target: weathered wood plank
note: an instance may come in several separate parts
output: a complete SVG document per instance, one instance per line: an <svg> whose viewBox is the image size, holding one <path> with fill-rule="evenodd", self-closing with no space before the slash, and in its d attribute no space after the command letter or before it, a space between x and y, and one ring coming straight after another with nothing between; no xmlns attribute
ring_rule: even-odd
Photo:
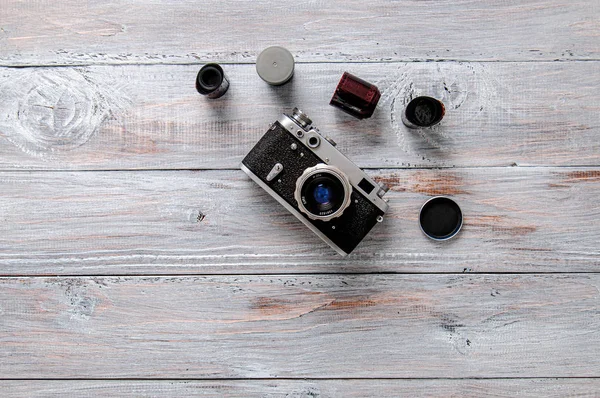
<svg viewBox="0 0 600 398"><path fill-rule="evenodd" d="M0 366L2 378L171 378L260 378L293 377L343 378L394 377L600 377L600 324L599 303L600 274L577 274L569 275L355 275L285 276L155 277L0 278L0 305L2 312Z"/></svg>
<svg viewBox="0 0 600 398"><path fill-rule="evenodd" d="M74 0L23 2L16 0L2 0L0 11L0 59L3 65L119 63L175 63L213 60L233 62L253 62L259 51L273 43L285 45L293 51L298 61L371 61L444 59L477 60L543 60L600 59L598 11L589 1L527 0L504 2L489 0L475 2L469 1L418 2L407 0L389 2L384 0L364 1L325 1L301 0L273 2L268 0L257 0L249 2L224 2L216 0L166 2L140 1L82 2Z"/></svg>
<svg viewBox="0 0 600 398"><path fill-rule="evenodd" d="M290 85L272 88L259 79L252 65L226 65L232 86L223 99L211 101L201 97L193 88L198 66L124 66L120 67L0 69L0 169L113 169L234 168L280 114L297 106L306 111L321 130L336 140L340 149L362 167L420 167L502 165L600 165L600 98L596 88L600 86L600 62L573 63L450 63L368 64L306 64L298 66L295 78ZM384 93L374 117L360 122L327 104L344 69L348 70L378 85ZM406 128L400 121L401 110L410 98L425 94L436 96L445 102L448 112L441 125L429 130L417 131Z"/></svg>
<svg viewBox="0 0 600 398"><path fill-rule="evenodd" d="M193 396L232 397L248 398L253 397L317 398L336 397L445 397L479 398L484 397L511 398L515 396L528 397L563 398L567 396L588 397L597 397L597 393L600 389L600 379L589 378L577 379L566 379L506 379L484 380L416 380L407 379L331 380L226 380L204 381L200 380L184 381L118 381L114 380L94 381L80 380L58 381L0 381L0 388L5 398L38 397L92 396L113 397L172 397L176 398Z"/></svg>
<svg viewBox="0 0 600 398"><path fill-rule="evenodd" d="M240 171L60 172L0 172L0 272L4 275L79 275L213 273L416 272L597 272L599 263L600 219L600 170L572 168L513 168L462 169L369 171L375 178L389 185L390 211L381 224L376 226L350 257L344 258L338 255ZM420 206L432 195L450 195L460 203L465 217L464 228L455 240L443 243L429 241L419 229L417 219Z"/></svg>

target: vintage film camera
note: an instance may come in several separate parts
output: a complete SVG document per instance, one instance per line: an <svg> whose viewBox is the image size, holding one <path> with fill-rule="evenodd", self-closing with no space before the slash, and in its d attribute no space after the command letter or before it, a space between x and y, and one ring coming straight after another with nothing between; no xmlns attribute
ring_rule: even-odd
<svg viewBox="0 0 600 398"><path fill-rule="evenodd" d="M382 198L388 189L385 185L377 183L336 149L335 141L321 135L317 128L312 127L312 119L295 107L291 115L282 115L269 129L243 160L241 166L243 171L323 240L343 256L351 253L377 222L383 221L383 215L388 209L387 201Z"/></svg>

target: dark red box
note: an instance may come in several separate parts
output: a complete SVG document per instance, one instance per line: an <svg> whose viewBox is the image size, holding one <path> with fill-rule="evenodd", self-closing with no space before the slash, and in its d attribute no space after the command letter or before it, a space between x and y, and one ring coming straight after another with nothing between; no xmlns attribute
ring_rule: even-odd
<svg viewBox="0 0 600 398"><path fill-rule="evenodd" d="M345 71L338 84L331 100L329 104L341 109L351 115L360 119L371 117L381 96L380 92L376 86L365 81Z"/></svg>

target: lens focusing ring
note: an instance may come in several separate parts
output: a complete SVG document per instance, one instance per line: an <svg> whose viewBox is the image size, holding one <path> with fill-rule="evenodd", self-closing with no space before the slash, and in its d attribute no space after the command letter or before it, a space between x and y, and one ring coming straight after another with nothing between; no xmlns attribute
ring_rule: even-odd
<svg viewBox="0 0 600 398"><path fill-rule="evenodd" d="M313 220L330 221L330 220L340 216L351 203L350 199L352 191L352 187L346 175L337 168L336 167L324 164L316 164L318 165L306 169L296 182L296 189L294 195L298 205L299 210L303 213L306 214L309 219ZM303 197L302 190L310 178L318 174L328 175L338 180L343 188L343 196L341 204L337 210L330 214L324 215L315 214L307 209L302 199Z"/></svg>

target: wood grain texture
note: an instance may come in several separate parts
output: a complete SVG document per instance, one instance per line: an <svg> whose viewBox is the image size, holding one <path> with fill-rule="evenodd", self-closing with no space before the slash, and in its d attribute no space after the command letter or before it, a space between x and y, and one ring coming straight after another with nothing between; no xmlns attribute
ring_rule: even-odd
<svg viewBox="0 0 600 398"><path fill-rule="evenodd" d="M534 165L600 165L600 98L597 93L600 82L600 62L539 63L449 63L368 64L305 64L297 66L295 78L286 86L274 88L260 80L252 65L226 65L225 69L232 83L229 92L219 100L208 100L197 93L193 87L198 66L112 66L81 68L0 68L0 169L157 169L235 168L273 121L296 105L308 113L322 132L335 138L341 151L362 167L428 167ZM360 121L327 104L344 69L377 84L384 94L372 119ZM419 95L433 95L445 102L448 112L441 124L431 129L410 130L401 123L401 113L408 100Z"/></svg>
<svg viewBox="0 0 600 398"><path fill-rule="evenodd" d="M584 379L511 379L489 380L397 380L381 379L359 380L248 380L233 381L229 380L203 381L107 381L0 381L0 388L5 398L38 397L84 397L101 396L106 398L117 397L179 397L201 396L238 398L264 397L301 398L354 397L453 397L470 398L493 397L497 398L530 397L560 398L569 397L597 397L597 393L600 389L600 380L591 378Z"/></svg>
<svg viewBox="0 0 600 398"><path fill-rule="evenodd" d="M600 359L596 353L600 337L600 274L576 274L570 275L372 275L155 277L0 278L0 307L2 311L0 369L3 378L235 378L316 377L320 378L419 377L427 378L502 377L600 377Z"/></svg>
<svg viewBox="0 0 600 398"><path fill-rule="evenodd" d="M599 396L600 386L600 231L600 95L600 2L583 0L461 0L421 1L409 0L183 1L119 0L101 2L0 0L0 277L0 396L141 396L326 397L391 396L524 397ZM343 260L238 170L238 163L280 113L296 106L307 112L322 131L336 140L341 151L390 187L390 212L349 259ZM458 200L465 214L465 227L457 239L443 244L428 241L415 223L420 205L431 195L449 195ZM373 118L360 122L327 105L343 70L375 83L383 93ZM297 62L295 78L285 87L269 87L257 77L253 64L259 51L270 45L283 45L292 51ZM409 130L399 121L404 104L419 94L443 99L448 113L440 125L428 130ZM196 93L193 82L201 63L222 62L232 85L225 97L211 102Z"/></svg>
<svg viewBox="0 0 600 398"><path fill-rule="evenodd" d="M600 209L597 199L600 194L600 173L599 169L514 167L462 169L368 171L377 180L386 182L392 188L388 193L390 209L383 222L377 225L349 258L342 258L240 171L58 172L1 172L0 219L0 269L3 275L53 275L217 273L254 274L260 273L361 272L598 272ZM430 241L419 230L417 219L420 206L432 195L451 195L461 205L465 218L463 230L455 240L441 243Z"/></svg>
<svg viewBox="0 0 600 398"><path fill-rule="evenodd" d="M269 45L280 44L288 47L299 61L380 61L440 59L479 60L545 60L600 59L598 5L596 1L524 0L507 2L470 0L427 2L406 0L390 2L385 0L363 1L341 1L301 0L272 2L265 0L223 2L218 0L165 2L139 1L82 2L74 0L23 2L16 0L2 0L0 11L0 59L3 65L77 64L108 63L171 63L215 61L226 62L253 62L260 51Z"/></svg>

